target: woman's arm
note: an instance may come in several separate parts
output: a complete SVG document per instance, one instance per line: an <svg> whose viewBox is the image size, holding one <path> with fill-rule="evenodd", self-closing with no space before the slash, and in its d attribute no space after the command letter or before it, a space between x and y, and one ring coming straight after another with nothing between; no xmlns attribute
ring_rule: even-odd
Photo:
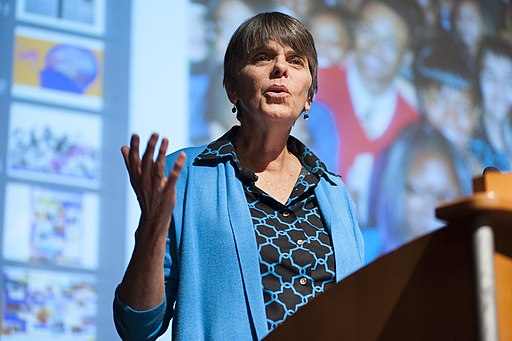
<svg viewBox="0 0 512 341"><path fill-rule="evenodd" d="M168 144L167 138L162 139L157 158L152 160L158 139L158 134L153 134L149 141L145 152L141 160L139 156L139 138L136 134L132 136L130 147L122 146L122 152L129 175L131 184L136 194L141 210L141 216L135 236L135 247L128 266L121 283L117 290L118 298L131 308L138 311L149 310L162 304L165 295L164 274L164 261L166 249L166 241L172 213L176 202L176 181L184 164L186 157L183 152L179 155L173 168L168 177L164 176L165 155Z"/></svg>

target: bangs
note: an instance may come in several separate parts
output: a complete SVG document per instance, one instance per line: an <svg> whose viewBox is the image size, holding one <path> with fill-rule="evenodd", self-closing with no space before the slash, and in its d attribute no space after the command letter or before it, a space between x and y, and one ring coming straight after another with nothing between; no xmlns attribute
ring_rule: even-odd
<svg viewBox="0 0 512 341"><path fill-rule="evenodd" d="M266 46L269 41L274 41L280 44L290 46L297 54L304 56L308 56L312 54L316 55L316 51L309 46L313 46L312 39L305 31L299 29L299 25L302 26L299 22L291 22L296 25L291 25L289 20L284 20L280 17L276 17L262 16L262 19L260 23L253 22L247 26L247 39L242 42L247 58L256 51Z"/></svg>
<svg viewBox="0 0 512 341"><path fill-rule="evenodd" d="M285 14L277 12L267 12L261 13L247 20L238 27L231 38L224 57L224 78L223 82L224 86L228 85L235 89L237 85L237 78L240 71L248 62L250 57L258 50L265 48L270 41L274 41L279 44L291 47L298 55L303 56L308 60L309 68L312 78L312 83L309 94L311 101L318 88L317 72L318 66L317 53L314 44L313 37L306 27L298 20Z"/></svg>

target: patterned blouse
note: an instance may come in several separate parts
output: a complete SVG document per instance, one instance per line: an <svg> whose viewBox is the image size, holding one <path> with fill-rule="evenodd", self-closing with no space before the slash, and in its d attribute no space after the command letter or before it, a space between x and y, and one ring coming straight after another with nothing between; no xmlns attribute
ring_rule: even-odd
<svg viewBox="0 0 512 341"><path fill-rule="evenodd" d="M234 127L222 137L208 145L206 149L196 158L202 161L214 164L228 160L233 163L244 186L247 202L251 213L258 249L263 293L269 330L272 330L311 299L331 286L335 280L335 263L331 237L325 226L314 191L321 177L328 171L323 163L306 147L299 141L291 136L288 141L288 149L301 161L302 169L290 197L284 205L273 198L241 175L241 168L233 142L239 127Z"/></svg>

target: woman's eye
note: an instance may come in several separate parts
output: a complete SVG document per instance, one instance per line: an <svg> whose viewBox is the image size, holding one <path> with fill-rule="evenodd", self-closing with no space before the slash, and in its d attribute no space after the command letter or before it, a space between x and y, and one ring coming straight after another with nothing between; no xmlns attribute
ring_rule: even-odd
<svg viewBox="0 0 512 341"><path fill-rule="evenodd" d="M258 54L260 55L256 55L254 59L255 62L267 61L271 59L266 55L264 54Z"/></svg>
<svg viewBox="0 0 512 341"><path fill-rule="evenodd" d="M296 65L302 66L306 64L305 63L301 58L295 58L291 59L290 63Z"/></svg>

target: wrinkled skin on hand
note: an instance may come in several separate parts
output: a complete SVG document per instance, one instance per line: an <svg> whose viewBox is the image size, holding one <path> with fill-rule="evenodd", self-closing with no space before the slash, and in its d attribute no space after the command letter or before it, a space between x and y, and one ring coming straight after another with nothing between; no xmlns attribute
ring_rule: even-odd
<svg viewBox="0 0 512 341"><path fill-rule="evenodd" d="M184 153L180 154L172 170L166 179L164 172L165 160L165 156L168 145L168 139L164 138L162 139L156 160L153 159L159 136L153 133L148 142L147 147L141 160L139 150L140 137L135 134L131 137L130 147L124 145L121 150L129 176L131 185L135 191L141 210L141 221L139 227L148 226L154 226L154 228L160 228L167 229L170 223L171 215L176 202L176 189L175 184L183 166L186 158Z"/></svg>

